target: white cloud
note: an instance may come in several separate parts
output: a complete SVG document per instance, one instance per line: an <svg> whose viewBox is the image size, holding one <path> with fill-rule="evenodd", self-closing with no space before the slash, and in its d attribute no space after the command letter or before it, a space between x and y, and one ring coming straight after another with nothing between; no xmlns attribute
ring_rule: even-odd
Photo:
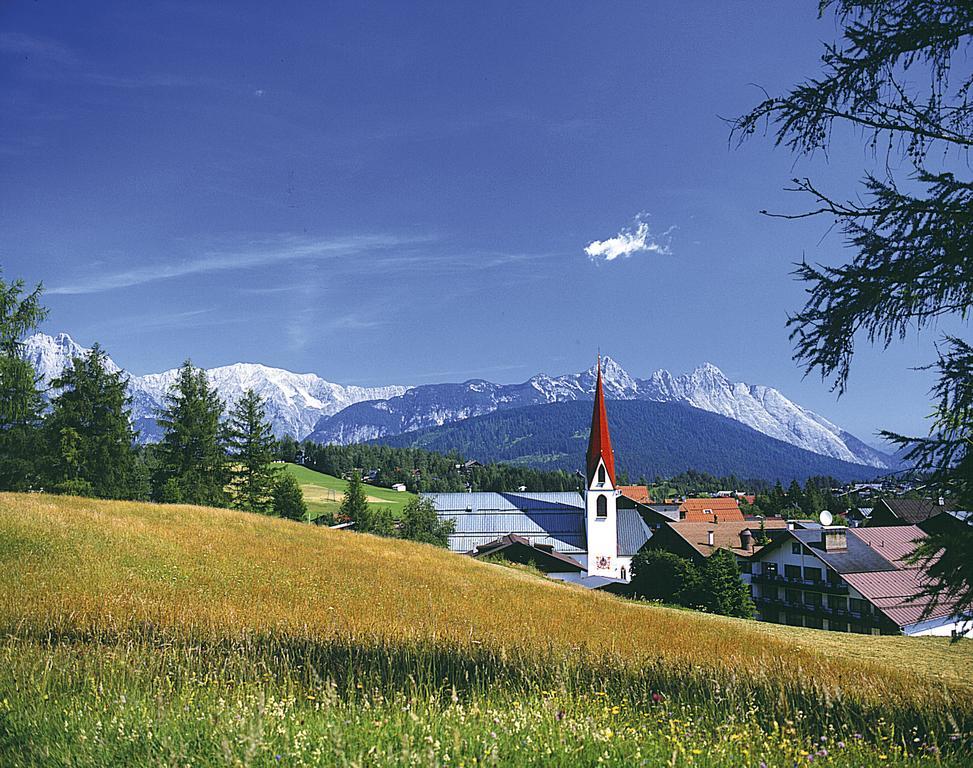
<svg viewBox="0 0 973 768"><path fill-rule="evenodd" d="M594 240L585 247L585 252L592 261L612 261L620 257L628 258L634 254L642 252L656 253L662 255L670 255L669 236L673 228L667 230L659 236L653 235L650 231L648 223L637 218L637 225L635 229L627 228L621 230L616 236L603 240Z"/></svg>

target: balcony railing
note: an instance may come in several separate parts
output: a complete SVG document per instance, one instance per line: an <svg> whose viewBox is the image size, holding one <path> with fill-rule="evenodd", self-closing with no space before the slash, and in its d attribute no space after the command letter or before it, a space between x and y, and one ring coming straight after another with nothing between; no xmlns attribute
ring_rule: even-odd
<svg viewBox="0 0 973 768"><path fill-rule="evenodd" d="M849 591L848 585L843 583L833 583L822 580L813 580L783 576L779 574L760 573L751 575L751 582L797 588L830 594L847 595Z"/></svg>
<svg viewBox="0 0 973 768"><path fill-rule="evenodd" d="M868 625L874 625L880 623L880 618L871 612L856 612L848 609L832 608L825 605L814 605L801 602L795 602L780 598L758 597L753 598L758 607L762 605L799 613L815 615Z"/></svg>

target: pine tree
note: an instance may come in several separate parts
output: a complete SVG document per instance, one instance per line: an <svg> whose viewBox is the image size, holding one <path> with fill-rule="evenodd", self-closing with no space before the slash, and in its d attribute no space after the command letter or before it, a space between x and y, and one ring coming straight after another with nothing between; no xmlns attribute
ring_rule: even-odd
<svg viewBox="0 0 973 768"><path fill-rule="evenodd" d="M300 486L296 478L288 472L281 472L273 487L272 498L272 510L274 515L287 519L306 522L308 514L307 506Z"/></svg>
<svg viewBox="0 0 973 768"><path fill-rule="evenodd" d="M366 497L359 473L354 470L350 476L347 487L338 510L339 518L359 524L366 520L369 511Z"/></svg>
<svg viewBox="0 0 973 768"><path fill-rule="evenodd" d="M230 483L233 507L254 512L268 513L273 505L273 493L278 471L273 462L274 458L275 442L271 427L266 418L264 401L252 389L248 389L231 411L227 428L227 441L230 464Z"/></svg>
<svg viewBox="0 0 973 768"><path fill-rule="evenodd" d="M59 392L52 401L52 408L43 425L50 458L47 469L54 488L62 491L115 499L132 499L145 498L142 470L134 444L136 435L131 425L130 398L127 393L128 380L122 372L107 370L107 354L96 344L85 356L76 358L60 377L51 382L52 389Z"/></svg>
<svg viewBox="0 0 973 768"><path fill-rule="evenodd" d="M41 458L40 420L43 404L37 385L37 376L32 366L22 355L22 339L46 317L47 310L39 304L43 286L37 285L31 293L24 295L24 284L21 279L8 284L0 277L0 490L26 490L38 482Z"/></svg>
<svg viewBox="0 0 973 768"><path fill-rule="evenodd" d="M404 508L401 519L400 536L405 539L431 544L442 547L448 547L448 537L455 529L455 522L451 520L444 520L440 519L431 500L427 498L415 497Z"/></svg>
<svg viewBox="0 0 973 768"><path fill-rule="evenodd" d="M702 570L704 602L705 607L711 612L723 615L745 618L753 618L755 608L748 589L740 575L735 556L727 550L720 549L708 558Z"/></svg>
<svg viewBox="0 0 973 768"><path fill-rule="evenodd" d="M225 487L228 478L226 456L221 437L221 419L224 407L216 392L209 384L205 372L196 368L187 360L179 370L176 381L166 396L163 408L157 420L165 432L156 452L158 462L154 476L155 498L163 501L218 506L225 506L227 502Z"/></svg>

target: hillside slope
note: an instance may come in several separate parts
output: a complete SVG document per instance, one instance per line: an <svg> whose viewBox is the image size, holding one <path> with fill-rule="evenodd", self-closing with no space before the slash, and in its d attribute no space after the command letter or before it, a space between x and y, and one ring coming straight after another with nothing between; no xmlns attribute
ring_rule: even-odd
<svg viewBox="0 0 973 768"><path fill-rule="evenodd" d="M787 481L825 474L846 481L870 479L883 472L873 467L850 463L804 450L761 433L732 419L678 402L614 400L607 407L617 466L631 477L667 477L693 468L716 475ZM499 411L464 420L371 441L398 447L416 447L439 452L455 451L483 462L506 462L544 469L574 470L580 468L587 442L591 416L591 404L582 401L546 404Z"/></svg>
<svg viewBox="0 0 973 768"><path fill-rule="evenodd" d="M159 627L188 628L225 635L274 629L302 635L410 639L420 637L464 645L474 643L526 649L587 647L594 655L610 652L632 661L660 658L719 670L771 666L793 671L810 670L850 691L865 687L878 693L916 682L911 671L922 673L927 682L946 680L971 686L973 662L969 647L954 650L937 638L865 637L787 628L629 602L614 597L532 577L424 545L326 529L235 511L175 505L101 501L36 494L0 494L0 622L6 630L20 624L43 626L66 621L79 627L123 627L126 623L150 621ZM909 654L909 671L899 662Z"/></svg>
<svg viewBox="0 0 973 768"><path fill-rule="evenodd" d="M966 767L973 746L973 643L950 645L942 638L864 637L773 626L630 602L417 544L336 531L234 511L0 493L0 764L14 768L101 768L106 765L413 766L689 765L705 768L816 763L845 768L865 765Z"/></svg>

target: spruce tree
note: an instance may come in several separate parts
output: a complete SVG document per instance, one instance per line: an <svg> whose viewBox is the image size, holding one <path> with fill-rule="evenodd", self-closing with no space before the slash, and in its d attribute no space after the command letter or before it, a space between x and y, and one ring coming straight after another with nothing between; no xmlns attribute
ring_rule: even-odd
<svg viewBox="0 0 973 768"><path fill-rule="evenodd" d="M350 476L346 490L344 494L338 512L340 518L360 524L368 517L368 505L359 472L354 470Z"/></svg>
<svg viewBox="0 0 973 768"><path fill-rule="evenodd" d="M288 472L280 473L274 485L272 495L272 511L275 516L298 521L307 521L308 509L299 484L296 478Z"/></svg>
<svg viewBox="0 0 973 768"><path fill-rule="evenodd" d="M265 412L265 403L252 389L248 389L231 411L227 428L227 441L230 466L230 483L233 507L249 511L267 513L272 509L274 488L278 471L274 463L275 440Z"/></svg>
<svg viewBox="0 0 973 768"><path fill-rule="evenodd" d="M96 344L85 356L75 358L59 377L51 382L52 389L58 392L52 402L52 408L43 426L50 457L47 468L54 488L63 491L113 499L135 499L144 497L141 469L134 443L136 435L131 425L130 398L127 393L128 380L121 371L107 369L107 354Z"/></svg>
<svg viewBox="0 0 973 768"><path fill-rule="evenodd" d="M745 618L753 618L755 608L748 589L741 579L735 556L727 550L720 549L708 558L702 570L704 603L705 607L712 612L723 615Z"/></svg>
<svg viewBox="0 0 973 768"><path fill-rule="evenodd" d="M648 548L641 551L633 558L630 591L633 596L691 607L697 606L703 601L700 571L691 560L665 550Z"/></svg>
<svg viewBox="0 0 973 768"><path fill-rule="evenodd" d="M40 420L43 404L37 385L37 376L31 364L22 356L23 337L38 326L48 312L39 302L43 286L37 285L31 293L24 295L24 281L18 280L8 283L0 277L0 490L26 490L37 483L41 459Z"/></svg>
<svg viewBox="0 0 973 768"><path fill-rule="evenodd" d="M207 380L205 371L195 368L188 359L179 370L176 381L166 395L163 408L156 419L165 432L156 452L158 460L153 479L155 497L161 501L217 506L226 506L227 463L220 422L224 409L223 403Z"/></svg>

